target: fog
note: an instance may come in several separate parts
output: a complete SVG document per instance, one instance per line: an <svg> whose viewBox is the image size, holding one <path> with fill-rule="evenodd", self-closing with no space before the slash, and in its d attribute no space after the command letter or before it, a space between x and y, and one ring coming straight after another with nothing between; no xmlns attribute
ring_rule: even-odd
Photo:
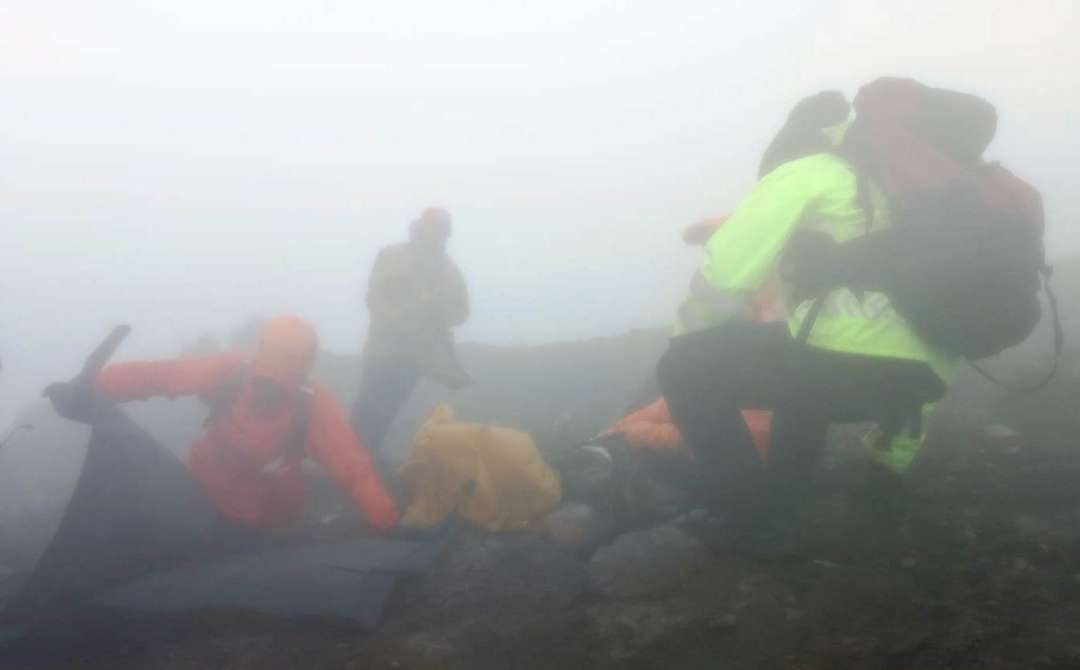
<svg viewBox="0 0 1080 670"><path fill-rule="evenodd" d="M797 98L828 87L854 94L859 84L882 74L900 74L985 95L999 107L999 135L988 153L1043 189L1052 256L1080 250L1080 198L1072 181L1080 148L1077 77L1080 10L1074 0L916 2L912 8L883 0L635 3L611 0L405 2L145 0L6 0L0 7L0 202L2 277L0 423L52 379L68 377L110 324L126 320L136 328L124 355L169 355L207 331L223 337L247 315L294 311L311 319L332 351L358 351L366 323L361 293L377 248L403 238L408 223L425 205L445 205L456 217L452 251L473 290L474 313L461 338L510 344L579 338L668 323L697 257L678 240L678 229L700 217L729 210L750 187L760 153Z"/></svg>

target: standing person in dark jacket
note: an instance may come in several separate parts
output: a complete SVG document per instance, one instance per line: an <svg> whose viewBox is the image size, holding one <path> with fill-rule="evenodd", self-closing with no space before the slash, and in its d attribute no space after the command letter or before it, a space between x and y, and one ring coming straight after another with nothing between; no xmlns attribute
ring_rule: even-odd
<svg viewBox="0 0 1080 670"><path fill-rule="evenodd" d="M463 276L446 251L452 228L451 215L443 208L428 208L411 224L409 240L383 249L377 257L370 277L366 299L370 317L369 335L363 358L362 379L354 413L354 423L372 450L378 453L395 416L421 378L428 377L453 388L463 387L472 381L459 362L454 349L452 329L464 323L469 315L469 299Z"/></svg>

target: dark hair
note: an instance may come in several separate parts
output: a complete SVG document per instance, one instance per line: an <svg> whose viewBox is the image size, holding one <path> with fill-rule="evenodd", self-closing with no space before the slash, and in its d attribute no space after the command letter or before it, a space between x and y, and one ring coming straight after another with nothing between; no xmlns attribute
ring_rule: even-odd
<svg viewBox="0 0 1080 670"><path fill-rule="evenodd" d="M799 101L790 112L784 125L767 147L759 164L758 177L763 177L781 164L818 153L832 150L831 142L821 133L823 129L847 121L852 107L840 91L823 91Z"/></svg>

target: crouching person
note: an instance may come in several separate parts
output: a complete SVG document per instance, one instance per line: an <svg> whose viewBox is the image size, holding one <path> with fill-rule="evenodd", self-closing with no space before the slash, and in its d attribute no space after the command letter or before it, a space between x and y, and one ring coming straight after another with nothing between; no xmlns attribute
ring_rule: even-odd
<svg viewBox="0 0 1080 670"><path fill-rule="evenodd" d="M839 244L890 227L890 200L886 192L840 151L824 151L782 163L763 177L726 223L707 240L708 256L691 289L696 299L729 318L716 318L716 327L675 337L659 365L658 378L670 411L699 465L698 493L718 517L721 538L732 548L750 553L789 553L799 548L795 514L808 486L811 470L823 452L830 423L874 421L889 427L891 434L913 422L924 405L940 399L957 357L925 341L893 307L886 293L837 287L810 297L784 281L782 262L799 231L813 231ZM778 277L789 316L786 323L755 323L736 317L747 298ZM741 409L773 410L768 462L758 457Z"/></svg>

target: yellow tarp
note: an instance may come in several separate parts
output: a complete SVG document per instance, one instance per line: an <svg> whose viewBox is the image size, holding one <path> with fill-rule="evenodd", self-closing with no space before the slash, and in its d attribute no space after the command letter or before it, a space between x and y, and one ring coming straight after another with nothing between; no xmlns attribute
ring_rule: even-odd
<svg viewBox="0 0 1080 670"><path fill-rule="evenodd" d="M545 465L530 435L513 429L458 421L449 407L442 405L435 409L416 435L409 457L399 472L409 494L409 502L402 520L403 525L414 528L426 528L438 524L454 511L473 524L490 531L520 530L554 509L561 500L561 487L557 473Z"/></svg>

